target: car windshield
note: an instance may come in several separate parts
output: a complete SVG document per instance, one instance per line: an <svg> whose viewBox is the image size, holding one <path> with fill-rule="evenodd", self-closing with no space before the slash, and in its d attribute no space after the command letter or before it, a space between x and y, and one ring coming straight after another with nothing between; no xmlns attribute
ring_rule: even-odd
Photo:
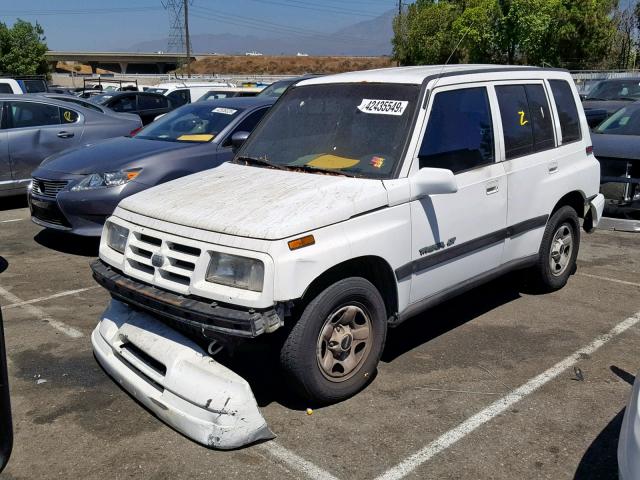
<svg viewBox="0 0 640 480"><path fill-rule="evenodd" d="M115 95L109 94L96 94L98 95L93 95L89 97L89 101L99 104L104 104L114 96Z"/></svg>
<svg viewBox="0 0 640 480"><path fill-rule="evenodd" d="M297 79L293 79L289 80L283 80L275 82L268 86L258 93L258 96L262 96L266 97L277 98L281 96L287 88L293 83L297 81Z"/></svg>
<svg viewBox="0 0 640 480"><path fill-rule="evenodd" d="M268 119L252 134L236 157L235 162L312 172L316 171L371 178L389 178L401 157L410 129L414 110L419 99L420 89L419 85L362 83L326 84L296 87L286 93L273 107Z"/></svg>
<svg viewBox="0 0 640 480"><path fill-rule="evenodd" d="M134 138L178 142L208 142L212 140L234 119L241 114L242 109L221 106L213 104L202 103L185 105L163 116L146 127L137 134Z"/></svg>
<svg viewBox="0 0 640 480"><path fill-rule="evenodd" d="M607 80L599 83L591 89L585 98L587 100L608 100L631 99L640 99L640 79L629 79L625 80Z"/></svg>
<svg viewBox="0 0 640 480"><path fill-rule="evenodd" d="M640 135L640 103L635 103L618 111L604 121L595 129L595 133L606 134L629 135Z"/></svg>

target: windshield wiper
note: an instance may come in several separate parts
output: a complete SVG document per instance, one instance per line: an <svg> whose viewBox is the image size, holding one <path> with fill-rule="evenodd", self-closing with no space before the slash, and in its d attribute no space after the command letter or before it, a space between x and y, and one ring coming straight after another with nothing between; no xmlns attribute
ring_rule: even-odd
<svg viewBox="0 0 640 480"><path fill-rule="evenodd" d="M309 165L286 165L285 167L289 169L296 170L300 170L313 172L317 172L336 175L341 175L351 177L357 177L357 174L349 172L345 172L340 170L328 169L313 166Z"/></svg>
<svg viewBox="0 0 640 480"><path fill-rule="evenodd" d="M245 156L238 156L234 161L235 164L242 160L245 164L250 165L260 165L282 170L286 170L285 166L274 163L262 158Z"/></svg>

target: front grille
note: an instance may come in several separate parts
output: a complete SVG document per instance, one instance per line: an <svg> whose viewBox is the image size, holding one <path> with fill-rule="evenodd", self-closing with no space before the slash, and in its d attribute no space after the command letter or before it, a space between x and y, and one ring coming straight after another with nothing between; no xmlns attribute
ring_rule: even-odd
<svg viewBox="0 0 640 480"><path fill-rule="evenodd" d="M203 253L202 249L194 245L189 245L189 241L179 242L165 238L160 232L144 233L132 230L129 236L127 247L125 253L126 271L138 279L182 293L188 293L194 271L198 260Z"/></svg>
<svg viewBox="0 0 640 480"><path fill-rule="evenodd" d="M31 212L32 216L42 221L50 224L57 225L63 227L70 228L71 226L63 214L55 203L51 203L47 208L43 208L39 206L32 204L31 207Z"/></svg>
<svg viewBox="0 0 640 480"><path fill-rule="evenodd" d="M32 192L41 196L55 199L58 193L66 187L69 182L65 180L62 181L41 179L33 177L32 180Z"/></svg>

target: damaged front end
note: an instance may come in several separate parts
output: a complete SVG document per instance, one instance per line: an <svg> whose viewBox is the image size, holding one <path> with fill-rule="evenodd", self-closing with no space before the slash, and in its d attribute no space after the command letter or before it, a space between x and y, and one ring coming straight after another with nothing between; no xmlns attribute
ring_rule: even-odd
<svg viewBox="0 0 640 480"><path fill-rule="evenodd" d="M275 438L260 412L252 391L247 381L212 358L194 342L147 313L136 310L113 298L92 335L92 343L96 357L105 370L127 391L168 425L201 444L218 449L234 449L262 440Z"/></svg>

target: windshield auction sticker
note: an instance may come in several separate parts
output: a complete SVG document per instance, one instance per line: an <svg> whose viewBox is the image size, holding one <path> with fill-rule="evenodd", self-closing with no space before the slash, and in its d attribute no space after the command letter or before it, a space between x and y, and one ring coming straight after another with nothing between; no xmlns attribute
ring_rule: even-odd
<svg viewBox="0 0 640 480"><path fill-rule="evenodd" d="M407 101L373 99L372 99L363 99L361 104L357 108L364 113L375 114L393 115L400 116L403 114L409 102Z"/></svg>

